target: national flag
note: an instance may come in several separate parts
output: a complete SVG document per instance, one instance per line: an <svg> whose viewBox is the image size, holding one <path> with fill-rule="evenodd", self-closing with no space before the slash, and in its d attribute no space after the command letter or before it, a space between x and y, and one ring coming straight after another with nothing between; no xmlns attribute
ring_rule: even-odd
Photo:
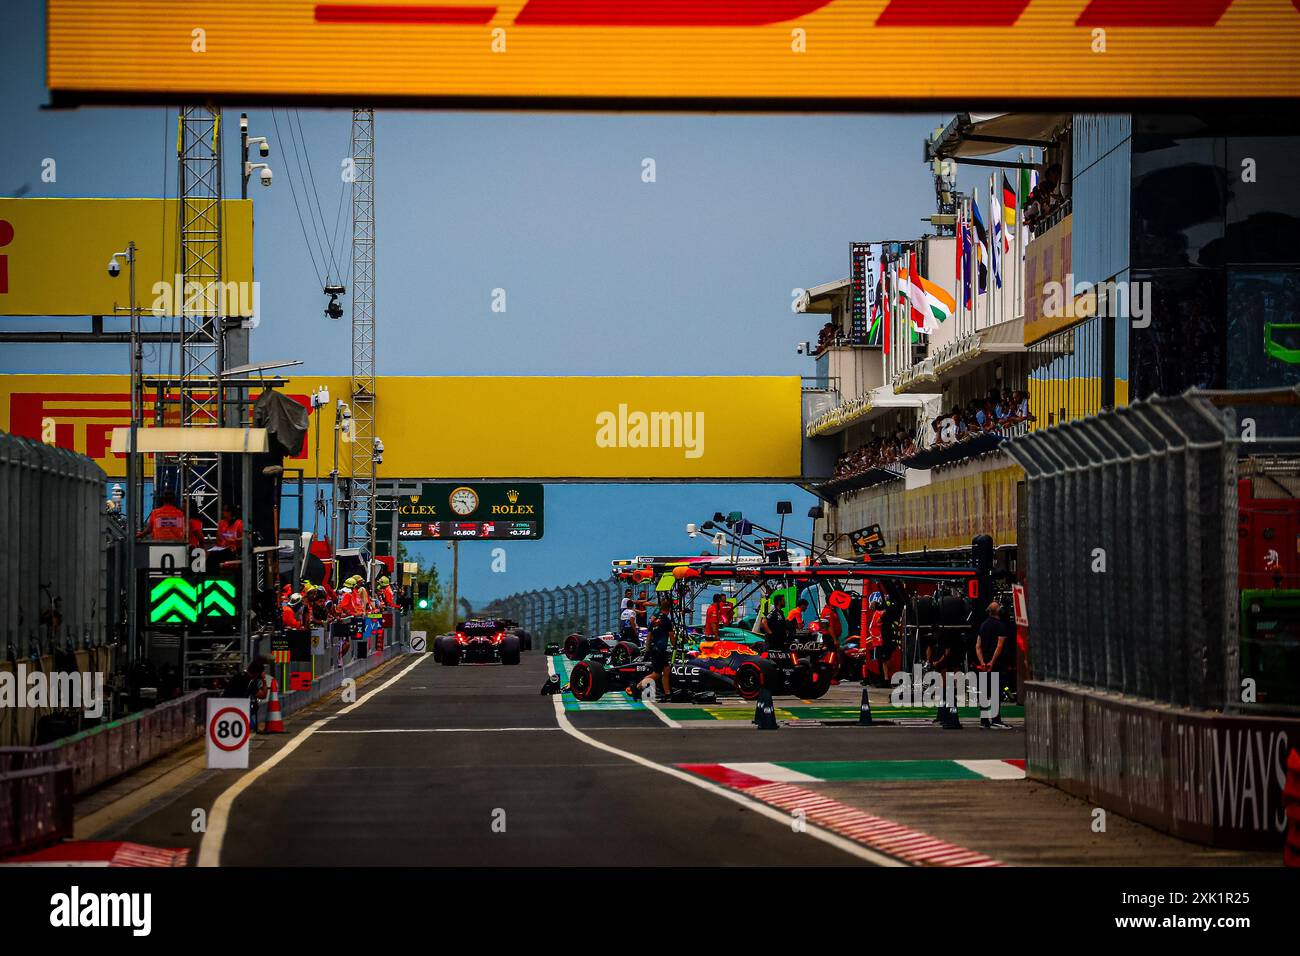
<svg viewBox="0 0 1300 956"><path fill-rule="evenodd" d="M882 313L883 328L882 341L882 351L884 355L890 355L891 339L892 311L892 303L888 302L887 295L882 295L879 300L885 303ZM888 289L890 283L885 283L884 288ZM882 282L884 279L882 268Z"/></svg>
<svg viewBox="0 0 1300 956"><path fill-rule="evenodd" d="M988 192L990 213L992 221L992 233L990 247L990 259L994 278L995 288L1000 289L1002 285L1001 278L1001 258L1004 234L1002 210L995 197L994 182L994 177L990 175Z"/></svg>
<svg viewBox="0 0 1300 956"><path fill-rule="evenodd" d="M1005 237L1001 221L994 221L994 233L991 248L991 259L996 289L1000 289L1002 285L1001 272L1001 262L1002 248Z"/></svg>
<svg viewBox="0 0 1300 956"><path fill-rule="evenodd" d="M929 334L938 329L939 324L945 321L955 313L956 302L953 296L945 289L921 275L916 267L916 260L914 252L910 264L903 274L904 280L908 288L908 298L913 310L912 315L913 322L920 331ZM917 313L919 309L920 315L919 319Z"/></svg>
<svg viewBox="0 0 1300 956"><path fill-rule="evenodd" d="M976 198L972 197L971 205L973 226L975 231L975 253L977 262L978 292L983 294L987 289L988 234Z"/></svg>
<svg viewBox="0 0 1300 956"><path fill-rule="evenodd" d="M1021 167L1019 180L1020 190L1019 201L1021 216L1017 219L1021 226L1020 239L1021 258L1023 262L1028 242L1028 230L1024 223L1023 212L1030 202L1030 195L1037 183L1037 171Z"/></svg>
<svg viewBox="0 0 1300 956"><path fill-rule="evenodd" d="M915 250L909 253L909 260L902 273L902 277L910 306L910 318L913 325L918 328L924 329L926 324L926 317L928 310L925 294L921 286Z"/></svg>
<svg viewBox="0 0 1300 956"><path fill-rule="evenodd" d="M960 246L961 265L959 271L963 293L964 306L968 311L972 306L972 258L973 244L969 220L963 219L961 223Z"/></svg>
<svg viewBox="0 0 1300 956"><path fill-rule="evenodd" d="M882 324L885 314L884 270L880 268L881 263L876 264L877 279L871 313L871 320L868 332L868 345L877 345L882 343Z"/></svg>
<svg viewBox="0 0 1300 956"><path fill-rule="evenodd" d="M1005 228L1004 235L1009 237L1015 226L1017 218L1016 212L1016 194L1004 169L1002 176L1002 217Z"/></svg>

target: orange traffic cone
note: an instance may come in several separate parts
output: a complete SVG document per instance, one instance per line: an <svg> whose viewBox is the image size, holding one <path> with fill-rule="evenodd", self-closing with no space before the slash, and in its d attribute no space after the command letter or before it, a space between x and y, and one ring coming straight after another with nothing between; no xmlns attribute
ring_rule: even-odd
<svg viewBox="0 0 1300 956"><path fill-rule="evenodd" d="M271 689L269 695L268 712L264 732L269 733L284 733L285 731L278 692L278 681L273 677L271 683Z"/></svg>

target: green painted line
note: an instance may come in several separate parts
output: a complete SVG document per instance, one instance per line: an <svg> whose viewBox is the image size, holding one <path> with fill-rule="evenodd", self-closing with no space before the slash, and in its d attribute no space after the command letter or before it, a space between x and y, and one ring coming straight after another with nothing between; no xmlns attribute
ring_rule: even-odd
<svg viewBox="0 0 1300 956"><path fill-rule="evenodd" d="M681 707L663 707L664 714L678 721L712 721L718 719L703 708L692 706L683 706Z"/></svg>
<svg viewBox="0 0 1300 956"><path fill-rule="evenodd" d="M776 765L827 781L925 781L984 780L983 776L951 760L875 760L871 761L805 761L781 762Z"/></svg>

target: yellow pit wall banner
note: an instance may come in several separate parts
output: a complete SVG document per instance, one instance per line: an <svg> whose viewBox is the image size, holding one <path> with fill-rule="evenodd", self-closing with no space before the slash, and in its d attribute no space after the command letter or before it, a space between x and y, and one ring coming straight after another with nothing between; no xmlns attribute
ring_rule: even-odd
<svg viewBox="0 0 1300 956"><path fill-rule="evenodd" d="M798 376L542 377L460 377L380 376L377 387L376 430L385 447L380 479L538 479L797 480L801 472L801 390ZM129 425L129 378L124 375L20 375L0 375L0 429L88 454L113 478L125 475L125 459L110 452L112 429ZM331 400L310 423L303 452L285 466L303 469L306 478L329 476L333 461L336 401L349 398L349 378L342 376L296 376L279 390L309 407L309 395L324 385ZM340 449L340 472L346 477L352 456L345 443ZM154 393L146 389L144 419L154 421Z"/></svg>

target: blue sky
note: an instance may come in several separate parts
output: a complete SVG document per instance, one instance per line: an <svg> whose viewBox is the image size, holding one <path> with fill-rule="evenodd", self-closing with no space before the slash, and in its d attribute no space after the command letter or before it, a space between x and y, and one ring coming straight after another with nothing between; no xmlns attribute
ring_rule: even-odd
<svg viewBox="0 0 1300 956"><path fill-rule="evenodd" d="M846 276L849 241L919 234L934 204L930 173L919 160L921 139L945 118L934 112L908 116L463 112L384 111L376 117L378 366L381 374L812 374L811 361L794 353L795 342L815 337L822 320L790 313L791 290ZM0 194L38 196L156 196L175 192L175 112L164 108L44 110L43 3L11 0L0 14L0 61L5 64L5 95L0 107ZM506 574L490 572L487 544L462 549L462 593L477 601L511 592L605 575L611 557L691 547L682 526L724 509L774 520L774 501L793 497L800 531L812 497L792 486L738 485L549 485L545 541L511 544ZM249 109L252 134L271 136L273 187L249 186L255 205L256 276L261 285L262 324L252 339L253 360L303 359L309 374L347 373L350 359L348 322L330 323L292 193L307 223L306 185L288 134L299 122L325 230L333 233L340 195L340 162L349 153L350 112ZM126 371L125 347L5 346L0 371ZM237 107L227 109L227 195L237 195ZM7 326L69 327L69 320L5 320ZM421 546L449 575L449 555L443 545ZM41 183L41 162L56 158L58 182ZM657 182L642 183L642 160L655 160ZM490 310L496 288L507 290L507 312Z"/></svg>

